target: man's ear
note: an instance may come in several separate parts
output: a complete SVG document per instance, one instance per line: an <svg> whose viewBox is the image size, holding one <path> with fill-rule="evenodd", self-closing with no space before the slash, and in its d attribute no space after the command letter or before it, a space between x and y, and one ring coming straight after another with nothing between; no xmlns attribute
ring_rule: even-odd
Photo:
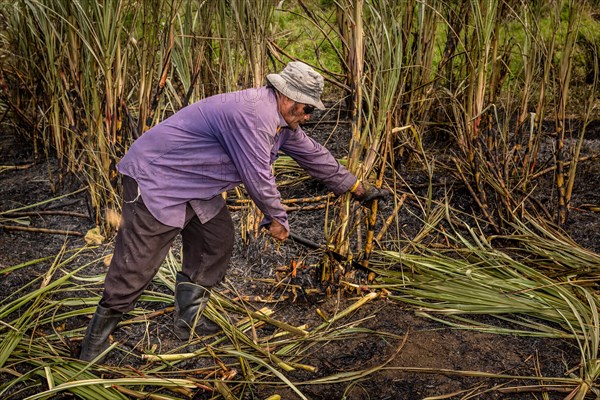
<svg viewBox="0 0 600 400"><path fill-rule="evenodd" d="M278 106L279 112L283 115L287 115L287 114L295 102L286 96L282 94L280 94L278 101Z"/></svg>
<svg viewBox="0 0 600 400"><path fill-rule="evenodd" d="M290 99L290 98L282 94L281 95L281 99L283 104L287 106L288 105L294 103L295 103L295 101Z"/></svg>

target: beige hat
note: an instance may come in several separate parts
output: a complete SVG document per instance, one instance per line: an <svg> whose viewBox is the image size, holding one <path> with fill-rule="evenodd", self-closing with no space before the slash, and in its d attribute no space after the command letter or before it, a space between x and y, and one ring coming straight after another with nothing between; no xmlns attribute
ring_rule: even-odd
<svg viewBox="0 0 600 400"><path fill-rule="evenodd" d="M268 74L266 78L278 91L292 100L304 104L311 105L321 110L325 110L325 107L320 99L320 96L323 90L324 82L323 77L311 67L304 63L296 61L289 62L280 74Z"/></svg>

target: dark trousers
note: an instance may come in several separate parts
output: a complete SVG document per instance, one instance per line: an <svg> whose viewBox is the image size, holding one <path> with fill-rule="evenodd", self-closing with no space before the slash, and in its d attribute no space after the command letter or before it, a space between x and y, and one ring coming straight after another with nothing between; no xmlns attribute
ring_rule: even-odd
<svg viewBox="0 0 600 400"><path fill-rule="evenodd" d="M141 196L138 196L138 188L135 180L127 176L123 176L123 203L121 224L117 233L114 252L105 281L104 293L99 305L120 312L130 312L134 307L136 302L156 274L177 234L182 233L183 257L182 272L189 277L192 282L209 288L220 282L225 276L233 249L234 235L234 228L231 216L226 206L211 220L202 224L188 203L184 228L180 229L165 225L155 219L146 207Z"/></svg>

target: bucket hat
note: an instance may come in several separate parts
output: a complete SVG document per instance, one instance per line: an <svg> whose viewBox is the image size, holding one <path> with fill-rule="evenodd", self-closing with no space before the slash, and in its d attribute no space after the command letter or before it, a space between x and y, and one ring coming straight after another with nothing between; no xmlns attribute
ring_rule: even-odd
<svg viewBox="0 0 600 400"><path fill-rule="evenodd" d="M311 67L304 63L298 61L294 61L288 63L282 72L278 74L275 73L267 75L266 79L270 83L281 93L292 100L304 104L311 105L321 110L325 110L325 107L320 99L320 96L323 90L324 82L323 77Z"/></svg>

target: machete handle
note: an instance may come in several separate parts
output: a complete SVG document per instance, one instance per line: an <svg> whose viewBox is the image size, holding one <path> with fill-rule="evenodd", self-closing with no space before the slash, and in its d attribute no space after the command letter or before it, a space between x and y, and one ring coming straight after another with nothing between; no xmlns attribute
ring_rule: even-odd
<svg viewBox="0 0 600 400"><path fill-rule="evenodd" d="M289 233L289 238L293 240L295 242L302 245L312 249L322 249L326 250L325 246L312 241L301 236L299 236L292 232Z"/></svg>

